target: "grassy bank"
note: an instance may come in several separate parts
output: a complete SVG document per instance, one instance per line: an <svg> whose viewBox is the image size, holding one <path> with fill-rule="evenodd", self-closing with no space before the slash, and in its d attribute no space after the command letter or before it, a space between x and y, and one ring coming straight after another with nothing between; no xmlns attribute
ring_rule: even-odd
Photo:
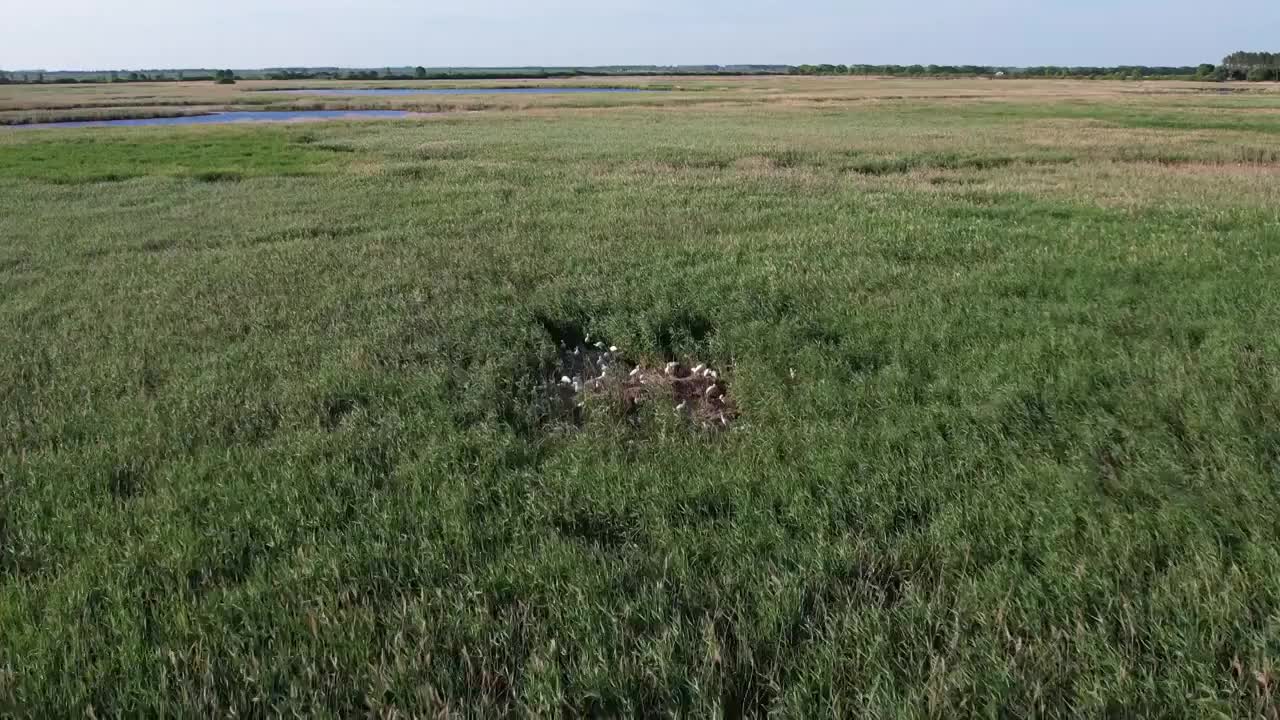
<svg viewBox="0 0 1280 720"><path fill-rule="evenodd" d="M0 126L18 126L48 123L71 122L92 122L113 120L180 117L205 114L221 109L206 107L182 108L141 106L122 108L118 107L44 110L0 111Z"/></svg>
<svg viewBox="0 0 1280 720"><path fill-rule="evenodd" d="M707 91L697 106L548 108L371 124L0 133L0 517L0 708L31 715L96 714L625 714L1258 716L1275 713L1280 627L1280 339L1280 242L1274 100L1178 94L1096 96L1090 84L1050 83L1025 96L994 97L981 88L793 82L778 92L759 87ZM589 397L579 425L545 411L563 350L588 332L648 368L677 360L717 367L741 413L727 432L700 430L661 396L629 415L605 398Z"/></svg>

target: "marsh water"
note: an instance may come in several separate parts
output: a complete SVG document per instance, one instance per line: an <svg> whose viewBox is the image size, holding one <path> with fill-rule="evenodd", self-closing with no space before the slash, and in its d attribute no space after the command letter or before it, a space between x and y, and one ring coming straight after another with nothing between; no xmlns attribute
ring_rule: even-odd
<svg viewBox="0 0 1280 720"><path fill-rule="evenodd" d="M36 129L192 125L302 121L313 120L401 118L417 114L409 111L397 110L294 110L290 111L232 111L173 117L138 118L37 123L13 126L20 129ZM255 91L278 94L333 96L399 96L422 95L526 95L663 92L667 90L630 87L530 87L476 88L302 88Z"/></svg>
<svg viewBox="0 0 1280 720"><path fill-rule="evenodd" d="M387 96L410 95L491 95L514 94L566 94L658 92L645 88L599 87L508 87L506 88L355 88L351 89L339 88L308 88L277 90L264 92L334 96Z"/></svg>
<svg viewBox="0 0 1280 720"><path fill-rule="evenodd" d="M418 114L399 110L299 110L295 111L236 111L174 117L138 118L107 120L41 123L13 126L22 129L113 127L173 125L192 125L277 122L321 120L402 118Z"/></svg>

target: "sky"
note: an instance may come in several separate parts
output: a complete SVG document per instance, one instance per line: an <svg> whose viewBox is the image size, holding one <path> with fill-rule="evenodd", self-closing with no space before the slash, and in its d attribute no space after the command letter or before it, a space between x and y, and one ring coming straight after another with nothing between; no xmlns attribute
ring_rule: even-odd
<svg viewBox="0 0 1280 720"><path fill-rule="evenodd" d="M883 0L454 0L133 0L126 3L102 0L8 0L0 13L0 69L129 69L197 67L382 66L578 66L616 64L861 63L1019 65L1185 65L1217 61L1234 50L1280 51L1280 1L1240 0L1223 5L1195 0L917 0L908 3Z"/></svg>

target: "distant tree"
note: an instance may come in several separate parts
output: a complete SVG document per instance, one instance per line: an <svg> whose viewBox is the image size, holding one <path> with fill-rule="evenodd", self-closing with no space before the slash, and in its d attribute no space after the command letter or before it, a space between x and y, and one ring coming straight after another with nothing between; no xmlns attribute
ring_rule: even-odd
<svg viewBox="0 0 1280 720"><path fill-rule="evenodd" d="M1216 68L1213 64L1204 63L1199 65L1196 72L1196 77L1200 79L1208 78L1214 75Z"/></svg>
<svg viewBox="0 0 1280 720"><path fill-rule="evenodd" d="M1255 66L1272 67L1280 67L1280 53L1262 52L1235 52L1223 59L1222 64L1232 68L1246 68Z"/></svg>
<svg viewBox="0 0 1280 720"><path fill-rule="evenodd" d="M428 74L426 68L421 66L415 67L415 78L420 79L425 79Z"/></svg>
<svg viewBox="0 0 1280 720"><path fill-rule="evenodd" d="M128 81L135 82L139 80L139 74L136 72L128 72Z"/></svg>
<svg viewBox="0 0 1280 720"><path fill-rule="evenodd" d="M215 71L215 84L235 84L236 80L234 72L228 69Z"/></svg>
<svg viewBox="0 0 1280 720"><path fill-rule="evenodd" d="M1280 53L1264 52L1241 52L1232 53L1223 59L1221 66L1226 68L1226 79L1235 80L1264 81L1275 79L1280 76Z"/></svg>
<svg viewBox="0 0 1280 720"><path fill-rule="evenodd" d="M1246 77L1248 81L1255 82L1262 82L1276 80L1277 68L1258 65L1249 68Z"/></svg>

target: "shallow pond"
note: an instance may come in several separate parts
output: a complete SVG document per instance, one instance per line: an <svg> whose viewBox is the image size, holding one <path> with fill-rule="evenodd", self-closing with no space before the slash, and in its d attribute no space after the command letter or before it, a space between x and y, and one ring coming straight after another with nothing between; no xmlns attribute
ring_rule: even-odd
<svg viewBox="0 0 1280 720"><path fill-rule="evenodd" d="M262 92L335 96L387 96L410 95L491 95L514 94L568 94L662 92L659 90L649 90L644 88L592 87L527 87L509 88L332 88L291 89Z"/></svg>
<svg viewBox="0 0 1280 720"><path fill-rule="evenodd" d="M12 126L19 129L76 128L172 125L193 125L276 122L352 119L403 118L416 114L405 111L393 110L301 110L297 111L264 111L256 112L244 111L222 112L208 114L176 117L140 118L93 121L51 122Z"/></svg>

